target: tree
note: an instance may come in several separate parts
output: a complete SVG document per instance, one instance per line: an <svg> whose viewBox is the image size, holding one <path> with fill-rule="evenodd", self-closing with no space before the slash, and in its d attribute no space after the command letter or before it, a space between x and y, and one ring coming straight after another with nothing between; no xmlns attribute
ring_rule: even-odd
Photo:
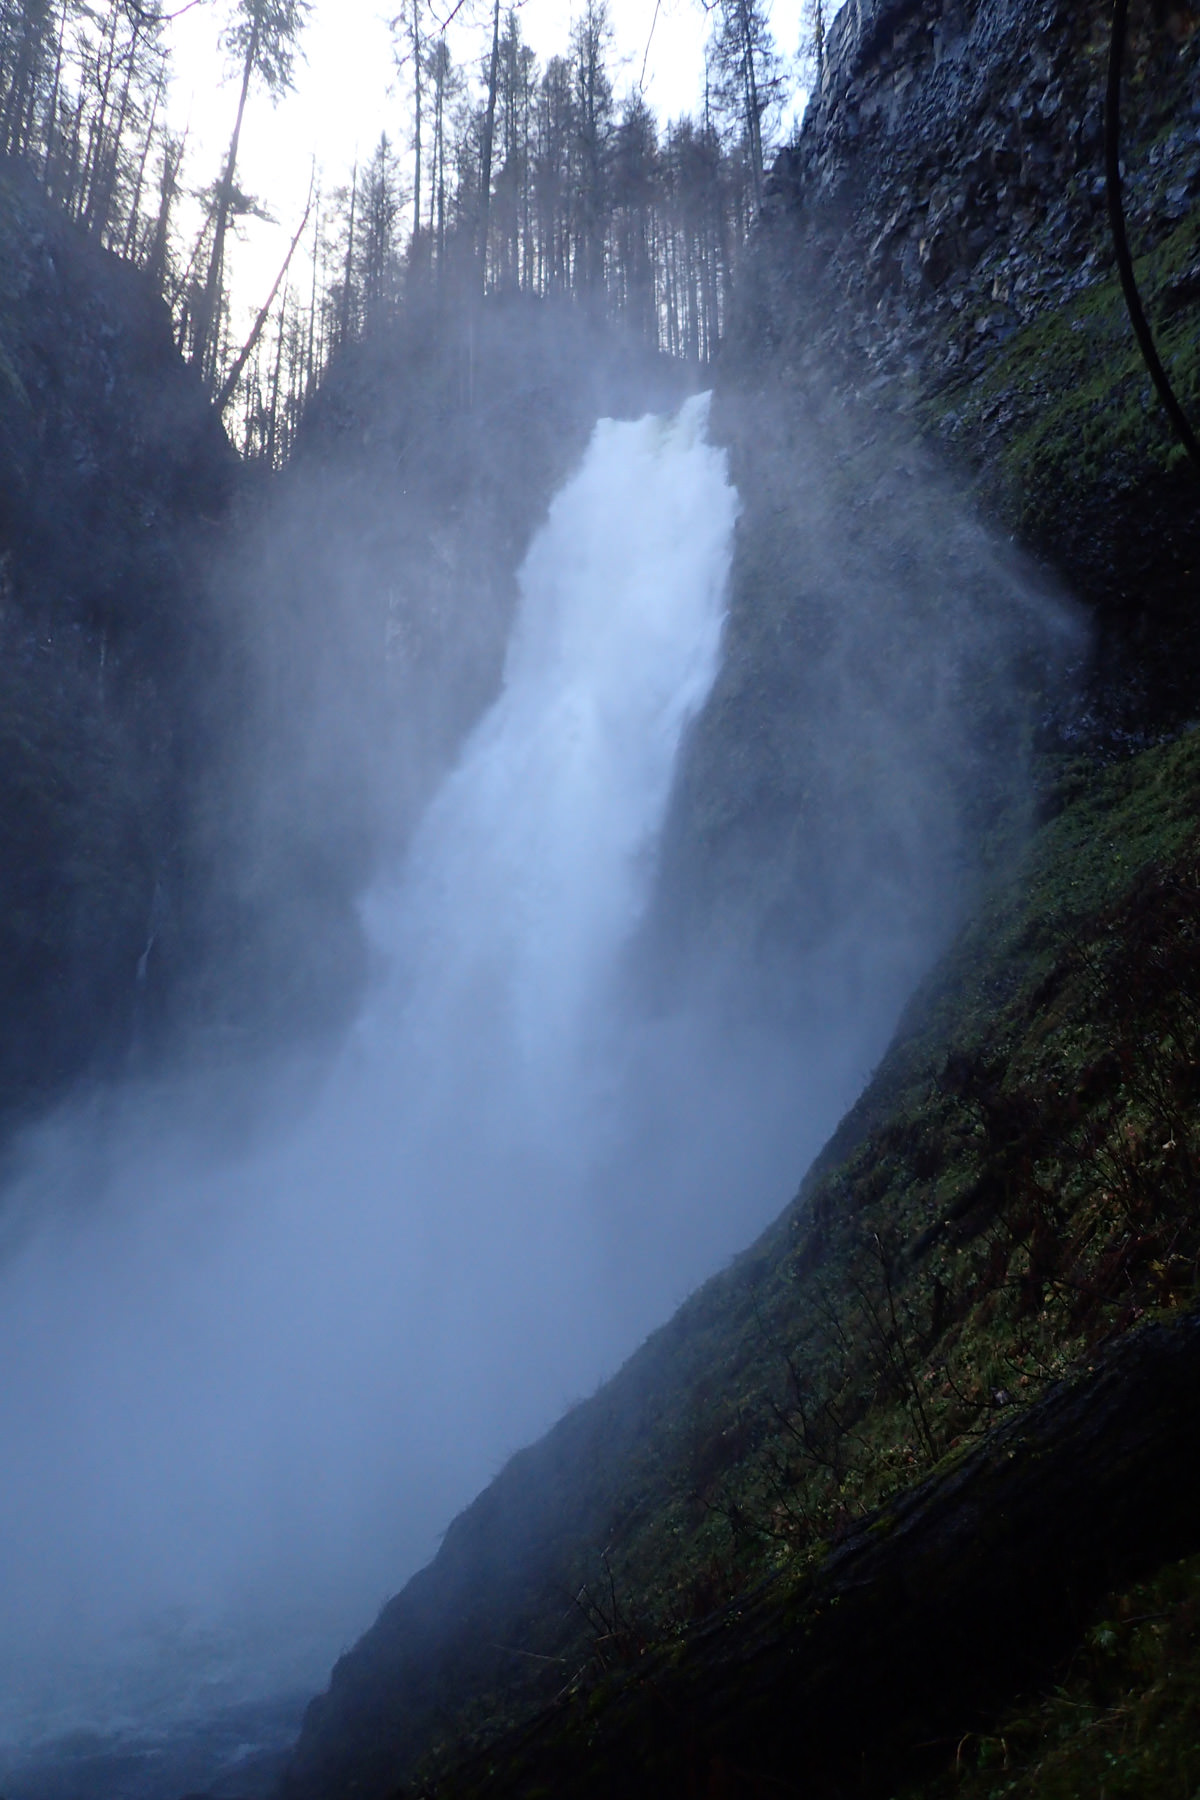
<svg viewBox="0 0 1200 1800"><path fill-rule="evenodd" d="M564 290L571 285L570 216L575 164L576 120L575 96L571 68L566 58L558 55L548 61L538 90L534 121L533 196L537 243L534 285L542 293Z"/></svg>
<svg viewBox="0 0 1200 1800"><path fill-rule="evenodd" d="M214 227L207 276L192 323L192 358L210 382L214 378L217 353L217 330L223 285L225 244L236 193L235 179L242 126L251 84L258 77L274 101L291 89L299 40L312 0L238 0L234 19L223 39L223 45L240 70L240 89L229 149L216 192Z"/></svg>
<svg viewBox="0 0 1200 1800"><path fill-rule="evenodd" d="M429 206L429 238L435 252L439 270L443 267L446 245L446 222L447 118L462 92L462 77L454 66L444 34L438 34L426 54L426 78L433 93L433 114Z"/></svg>
<svg viewBox="0 0 1200 1800"><path fill-rule="evenodd" d="M479 231L478 252L480 288L486 289L487 271L487 254L490 218L491 180L500 60L500 0L493 0L492 39L487 81L487 95L481 143L479 194Z"/></svg>
<svg viewBox="0 0 1200 1800"><path fill-rule="evenodd" d="M22 156L28 149L35 127L38 105L45 88L48 60L56 43L60 45L67 21L67 9L64 5L58 21L49 0L8 0L0 17L0 153Z"/></svg>
<svg viewBox="0 0 1200 1800"><path fill-rule="evenodd" d="M162 131L158 117L166 80L166 54L159 31L164 22L159 0L147 5L131 0L0 0L0 153L20 158L67 214L115 250L134 256L141 247L145 174Z"/></svg>
<svg viewBox="0 0 1200 1800"><path fill-rule="evenodd" d="M403 202L396 154L386 134L382 134L363 175L360 202L359 242L357 256L364 325L369 328L381 312L394 306L400 297L400 264L398 224Z"/></svg>
<svg viewBox="0 0 1200 1800"><path fill-rule="evenodd" d="M166 283L171 214L178 193L180 176L185 150L185 138L171 136L168 132L161 139L158 169L158 200L152 223L148 231L148 240L143 252L146 269L158 287L163 287Z"/></svg>
<svg viewBox="0 0 1200 1800"><path fill-rule="evenodd" d="M398 71L411 70L413 86L413 125L412 140L414 156L413 198L413 226L411 244L411 255L414 261L420 255L424 88L429 69L424 20L424 0L403 0L402 10L390 19L390 27L393 37L393 54Z"/></svg>
<svg viewBox="0 0 1200 1800"><path fill-rule="evenodd" d="M656 217L660 177L655 120L639 91L626 102L615 134L611 163L611 190L613 225L613 304L648 340L657 341L657 312L655 286Z"/></svg>
<svg viewBox="0 0 1200 1800"><path fill-rule="evenodd" d="M516 9L510 7L506 14L500 50L497 108L499 119L500 167L493 184L493 215L494 265L497 282L510 287L530 286L533 257L530 200L531 127L536 77L536 58L532 48L523 41Z"/></svg>
<svg viewBox="0 0 1200 1800"><path fill-rule="evenodd" d="M586 0L585 10L572 30L572 61L575 90L578 161L576 235L576 284L586 295L595 296L603 285L609 154L613 127L613 94L605 62L612 35L605 0Z"/></svg>
<svg viewBox="0 0 1200 1800"><path fill-rule="evenodd" d="M715 22L709 48L714 79L712 95L720 113L730 122L741 126L750 164L755 210L761 207L764 175L763 118L777 103L783 75L769 27L764 0L715 0Z"/></svg>
<svg viewBox="0 0 1200 1800"><path fill-rule="evenodd" d="M818 92L824 83L826 63L827 19L823 0L805 0L801 21L801 33L798 57L798 64L803 77L813 92Z"/></svg>

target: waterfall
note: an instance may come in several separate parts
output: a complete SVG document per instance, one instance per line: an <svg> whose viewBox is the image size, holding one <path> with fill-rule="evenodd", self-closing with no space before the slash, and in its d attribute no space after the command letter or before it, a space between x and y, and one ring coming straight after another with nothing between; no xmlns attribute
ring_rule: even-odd
<svg viewBox="0 0 1200 1800"><path fill-rule="evenodd" d="M0 1728L50 1730L95 1714L135 1718L246 1691L246 1683L321 1682L335 1653L436 1543L436 1533L510 1452L604 1374L677 1295L681 1276L665 1262L629 1302L608 1204L614 1182L634 1193L627 1101L646 1051L623 999L623 962L647 903L680 740L715 678L737 500L722 453L706 441L706 396L667 419L602 423L527 554L501 692L438 793L404 861L364 902L380 972L369 1005L316 1101L285 1132L230 1161L172 1128L169 1104L130 1100L97 1153L64 1127L40 1135L12 1205L38 1221L0 1275L0 1437L7 1471L0 1489Z"/></svg>
<svg viewBox="0 0 1200 1800"><path fill-rule="evenodd" d="M506 662L502 692L430 809L401 878L370 897L367 913L374 937L395 962L397 992L386 996L364 1027L385 1065L396 1040L439 1072L456 1112L464 1101L463 1062L492 1062L471 1101L493 1114L499 1092L518 1129L554 1129L549 1114L568 1104L582 1037L593 1027L617 956L640 918L682 729L705 699L715 673L736 503L721 454L703 440L709 397L700 395L671 420L602 421L576 478L559 494L521 572L521 603Z"/></svg>

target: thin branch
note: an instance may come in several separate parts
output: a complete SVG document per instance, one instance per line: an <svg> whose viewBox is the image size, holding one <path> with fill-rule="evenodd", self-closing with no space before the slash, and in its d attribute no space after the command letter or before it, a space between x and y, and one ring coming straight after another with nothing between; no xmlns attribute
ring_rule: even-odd
<svg viewBox="0 0 1200 1800"><path fill-rule="evenodd" d="M466 3L466 0L457 0L445 20L438 22L438 29L443 35Z"/></svg>
<svg viewBox="0 0 1200 1800"><path fill-rule="evenodd" d="M222 414L231 399L246 365L263 330L273 304L310 217L313 197L313 179L310 178L309 195L304 214L290 245L286 256L266 301L256 317L252 330L225 379L214 402L218 416Z"/></svg>
<svg viewBox="0 0 1200 1800"><path fill-rule="evenodd" d="M1105 113L1105 173L1111 232L1123 295L1136 340L1158 396L1183 447L1195 466L1200 467L1200 445L1163 365L1138 290L1129 243L1123 206L1120 149L1120 109L1123 59L1127 24L1128 0L1115 0L1108 70Z"/></svg>
<svg viewBox="0 0 1200 1800"><path fill-rule="evenodd" d="M174 12L164 14L152 12L135 0L122 0L123 9L143 27L154 28L173 22L198 6L207 4L209 0L188 0Z"/></svg>
<svg viewBox="0 0 1200 1800"><path fill-rule="evenodd" d="M654 34L661 6L661 0L655 0L655 6L645 50L638 85L639 93L643 89L644 85L647 65Z"/></svg>

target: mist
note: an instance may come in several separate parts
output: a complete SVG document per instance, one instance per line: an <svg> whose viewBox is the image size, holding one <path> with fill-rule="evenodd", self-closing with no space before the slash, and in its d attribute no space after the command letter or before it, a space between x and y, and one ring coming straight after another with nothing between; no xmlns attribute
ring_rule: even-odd
<svg viewBox="0 0 1200 1800"><path fill-rule="evenodd" d="M331 1060L280 1059L255 1087L253 1133L222 1135L240 1075L139 1082L62 1112L22 1141L4 1210L6 1255L0 1274L0 1437L0 1734L19 1744L80 1727L147 1726L232 1701L320 1687L334 1658L437 1544L439 1532L511 1453L603 1378L686 1293L776 1215L883 1050L901 1007L960 914L968 846L995 794L1022 795L1029 720L1017 697L1021 667L1079 652L1064 610L915 474L894 531L841 538L818 445L774 465L803 487L790 518L810 545L804 578L826 609L779 657L803 662L794 754L815 801L781 828L728 729L751 662L745 618L726 617L754 551L727 451L711 441L704 395L667 417L601 421L525 552L499 689L438 779L422 777L420 819L375 865L359 902L370 972L355 1021ZM897 555L906 535L930 541L924 562ZM411 811L412 781L395 766L398 804Z"/></svg>

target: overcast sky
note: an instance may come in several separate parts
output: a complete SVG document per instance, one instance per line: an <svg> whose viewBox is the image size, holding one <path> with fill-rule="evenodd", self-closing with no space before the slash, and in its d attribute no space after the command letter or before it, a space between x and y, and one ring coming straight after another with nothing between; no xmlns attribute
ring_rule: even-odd
<svg viewBox="0 0 1200 1800"><path fill-rule="evenodd" d="M305 206L313 157L326 189L345 183L356 157L367 156L383 130L403 149L409 148L408 91L394 74L387 0L315 0L304 40L305 58L297 67L296 90L276 107L259 91L248 110L241 146L238 184L258 198L277 223L246 225L232 267L236 315L246 319L264 299ZM644 95L662 121L701 109L703 95L704 49L709 23L700 0L626 0L608 0L615 35L616 85L619 96L637 85L645 67ZM176 126L189 126L187 178L196 188L215 179L227 144L237 95L217 39L235 0L201 0L170 25L174 54L173 114ZM563 0L524 0L519 7L523 30L542 60L565 49L576 7ZM491 9L482 0L468 0L451 29L455 60L476 64L485 52ZM791 62L799 41L803 0L768 0L778 50Z"/></svg>

